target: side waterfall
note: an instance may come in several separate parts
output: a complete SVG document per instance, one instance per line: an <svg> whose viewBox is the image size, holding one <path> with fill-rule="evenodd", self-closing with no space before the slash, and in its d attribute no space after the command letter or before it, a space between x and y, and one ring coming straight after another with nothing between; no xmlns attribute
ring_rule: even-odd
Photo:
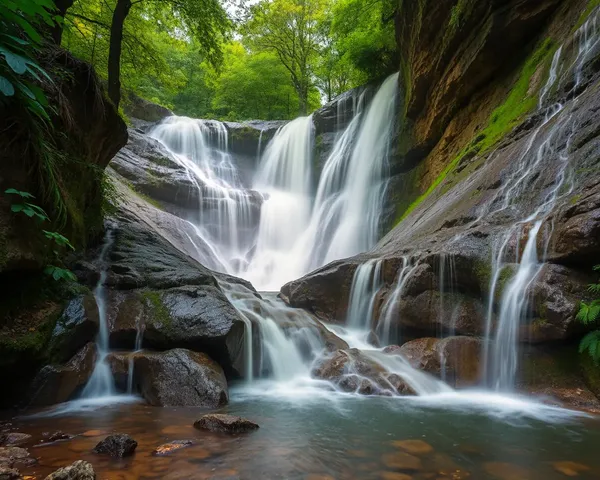
<svg viewBox="0 0 600 480"><path fill-rule="evenodd" d="M575 96L582 81L582 70L589 55L600 44L599 8L575 34L575 40L577 47L575 60L569 65L563 57L564 50L562 45L555 53L547 81L539 94L538 109L544 120L533 133L530 140L516 162L516 167L506 180L491 205L500 205L492 213L516 208L515 201L534 185L542 168L553 168L557 171L554 183L547 188L540 189L544 194L529 212L518 212L524 215L499 239L494 254L486 330L488 348L485 353L485 373L487 383L498 391L509 391L514 388L519 358L519 344L520 328L528 313L530 288L542 269L551 235L552 225L543 230L546 221L559 200L571 193L568 171L571 139L577 127L572 111L577 102L577 96L569 108L559 104L547 104L548 95L557 84L562 84L570 75L573 81L572 92ZM511 268L516 265L515 273L503 288L496 322L494 322L494 298L500 285L499 279L505 268ZM513 243L517 247L512 260L508 252ZM518 247L523 240L525 245L521 253ZM542 239L538 238L542 231Z"/></svg>

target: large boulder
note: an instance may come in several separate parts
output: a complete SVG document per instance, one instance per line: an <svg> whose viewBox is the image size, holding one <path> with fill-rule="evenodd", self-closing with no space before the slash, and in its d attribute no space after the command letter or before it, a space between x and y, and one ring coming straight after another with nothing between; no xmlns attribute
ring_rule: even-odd
<svg viewBox="0 0 600 480"><path fill-rule="evenodd" d="M37 374L32 383L28 397L29 406L45 406L64 402L73 398L85 385L89 379L93 371L95 364L97 352L95 344L90 342L84 347L72 358L64 365L46 365Z"/></svg>
<svg viewBox="0 0 600 480"><path fill-rule="evenodd" d="M122 458L133 454L138 445L137 441L127 434L113 434L100 441L93 450L94 453L108 455L117 458Z"/></svg>
<svg viewBox="0 0 600 480"><path fill-rule="evenodd" d="M191 351L179 348L163 352L153 352L143 351L130 354L109 354L108 361L118 384L123 385L129 373L131 361L133 365L133 384L149 404L157 406L200 406L216 408L228 403L228 393L227 382L222 368L206 354Z"/></svg>
<svg viewBox="0 0 600 480"><path fill-rule="evenodd" d="M457 388L473 386L479 384L482 379L481 367L483 363L483 343L481 339L473 337L456 336L442 339L436 338L420 338L403 344L395 353L403 355L414 368L421 370L440 378L452 386Z"/></svg>
<svg viewBox="0 0 600 480"><path fill-rule="evenodd" d="M224 414L208 414L203 416L194 423L194 427L201 430L206 430L214 432L227 433L245 433L259 429L259 425L247 419L241 417Z"/></svg>

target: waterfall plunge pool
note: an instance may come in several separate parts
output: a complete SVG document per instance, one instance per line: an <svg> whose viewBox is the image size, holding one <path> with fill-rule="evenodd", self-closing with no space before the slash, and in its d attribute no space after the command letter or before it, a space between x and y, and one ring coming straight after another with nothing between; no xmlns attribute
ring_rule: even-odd
<svg viewBox="0 0 600 480"><path fill-rule="evenodd" d="M355 479L505 479L600 478L600 460L596 452L600 436L600 421L595 417L532 403L521 399L474 392L444 394L428 397L398 398L364 397L335 393L327 394L307 386L299 392L288 391L280 384L258 382L252 389L244 385L233 386L230 404L219 412L243 416L258 422L261 428L252 434L229 436L200 431L193 428L193 422L206 411L198 408L158 408L139 403L123 403L57 416L22 417L12 420L11 429L34 435L27 447L41 444L43 433L59 430L77 436L72 439L29 449L32 456L38 458L38 464L22 469L22 474L42 478L57 468L81 459L92 462L99 479ZM90 453L94 446L109 433L129 433L139 444L134 456L119 460ZM195 444L165 456L152 456L155 447L174 440L192 440Z"/></svg>

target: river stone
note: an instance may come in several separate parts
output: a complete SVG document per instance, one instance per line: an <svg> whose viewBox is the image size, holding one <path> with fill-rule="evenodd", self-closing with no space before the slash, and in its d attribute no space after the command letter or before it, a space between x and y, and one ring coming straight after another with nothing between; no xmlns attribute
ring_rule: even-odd
<svg viewBox="0 0 600 480"><path fill-rule="evenodd" d="M15 432L11 432L13 433L8 433L0 435L0 445L9 447L14 446L18 446L26 443L32 436L28 434L21 433Z"/></svg>
<svg viewBox="0 0 600 480"><path fill-rule="evenodd" d="M133 438L126 434L113 434L100 441L93 450L94 453L101 454L105 454L113 457L120 458L127 456L132 455L139 444Z"/></svg>
<svg viewBox="0 0 600 480"><path fill-rule="evenodd" d="M173 452L192 445L195 443L191 440L176 440L171 442L163 444L155 448L151 455L157 456L161 456L169 454Z"/></svg>
<svg viewBox="0 0 600 480"><path fill-rule="evenodd" d="M134 370L134 384L138 387L141 394L149 404L157 406L202 406L216 408L228 403L228 393L227 382L222 368L206 354L182 349L175 349L164 352L138 352L133 354ZM129 357L125 355L111 354L108 360L117 377L124 377L129 367Z"/></svg>
<svg viewBox="0 0 600 480"><path fill-rule="evenodd" d="M44 480L96 480L96 475L92 466L89 462L79 460L68 466L61 468L47 476Z"/></svg>
<svg viewBox="0 0 600 480"><path fill-rule="evenodd" d="M99 314L95 299L92 294L78 296L69 302L62 315L57 322L52 334L49 345L50 356L55 362L60 363L66 362L71 358L89 342L94 341L99 325Z"/></svg>
<svg viewBox="0 0 600 480"><path fill-rule="evenodd" d="M196 429L208 430L213 432L232 433L244 433L253 431L259 428L259 425L247 419L237 416L222 414L208 414L203 416L193 424Z"/></svg>
<svg viewBox="0 0 600 480"><path fill-rule="evenodd" d="M22 477L19 472L18 470L0 465L0 480L14 480L21 479Z"/></svg>
<svg viewBox="0 0 600 480"><path fill-rule="evenodd" d="M38 373L32 383L30 390L29 399L30 405L43 406L64 402L72 398L88 381L94 369L97 351L95 344L90 342L83 348L66 364L62 366L48 365L42 368Z"/></svg>

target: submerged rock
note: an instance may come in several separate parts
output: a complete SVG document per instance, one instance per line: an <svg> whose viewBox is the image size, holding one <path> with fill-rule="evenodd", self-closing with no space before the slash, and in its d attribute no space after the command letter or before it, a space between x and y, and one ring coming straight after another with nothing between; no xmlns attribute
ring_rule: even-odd
<svg viewBox="0 0 600 480"><path fill-rule="evenodd" d="M173 452L189 446L193 445L193 440L176 440L171 442L163 444L155 448L152 454L156 456L161 456L169 454Z"/></svg>
<svg viewBox="0 0 600 480"><path fill-rule="evenodd" d="M208 414L203 416L193 424L196 429L208 430L213 432L230 433L245 433L259 429L259 425L247 419L237 416L222 414Z"/></svg>
<svg viewBox="0 0 600 480"><path fill-rule="evenodd" d="M129 372L130 359L134 365L134 374L133 383L147 402L156 406L193 406L220 407L228 403L228 393L227 382L222 368L206 354L182 349L175 349L164 352L150 352L144 351L131 354L110 354L107 360L110 365L118 384L123 384Z"/></svg>
<svg viewBox="0 0 600 480"><path fill-rule="evenodd" d="M100 441L93 450L93 453L109 455L113 457L120 458L127 456L132 455L139 444L133 438L126 434L113 434Z"/></svg>
<svg viewBox="0 0 600 480"><path fill-rule="evenodd" d="M46 477L45 480L96 480L96 475L92 466L89 462L79 460L68 466L59 469Z"/></svg>

